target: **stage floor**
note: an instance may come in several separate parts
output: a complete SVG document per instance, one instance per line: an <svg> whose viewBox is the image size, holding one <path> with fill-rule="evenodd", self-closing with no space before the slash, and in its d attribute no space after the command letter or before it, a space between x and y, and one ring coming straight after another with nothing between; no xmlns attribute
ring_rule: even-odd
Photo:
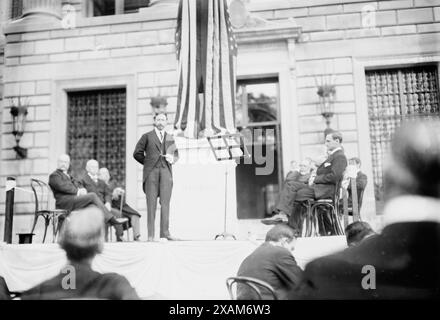
<svg viewBox="0 0 440 320"><path fill-rule="evenodd" d="M100 272L116 272L125 276L136 289L139 295L145 299L207 300L216 299L229 299L225 283L226 278L235 275L242 260L262 242L224 240L211 241L139 242L113 243L106 243L104 252L94 260L93 268ZM0 276L4 277L11 291L23 291L57 274L66 262L65 253L55 244L48 244L8 245L0 242ZM330 237L304 238L298 239L294 255L298 263L303 268L312 259L346 248L345 236L332 236Z"/></svg>

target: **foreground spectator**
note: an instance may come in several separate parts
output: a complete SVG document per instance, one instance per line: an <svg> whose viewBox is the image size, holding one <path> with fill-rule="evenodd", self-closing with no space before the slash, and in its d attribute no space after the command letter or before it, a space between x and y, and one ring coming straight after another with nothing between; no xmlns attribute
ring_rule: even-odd
<svg viewBox="0 0 440 320"><path fill-rule="evenodd" d="M279 299L286 299L286 294L298 284L301 278L302 271L298 266L292 253L296 240L295 231L288 226L283 224L279 224L270 229L266 236L265 242L260 246L243 261L238 270L237 276L252 277L270 284L277 294ZM237 295L238 299L249 299L251 300L256 298L254 291L246 286L238 283L237 290ZM273 296L262 288L262 299L271 299Z"/></svg>
<svg viewBox="0 0 440 320"><path fill-rule="evenodd" d="M114 300L139 299L135 289L131 287L126 278L115 273L108 273L102 274L92 270L91 265L96 254L102 253L104 241L104 218L102 213L98 208L90 207L79 211L73 211L64 223L59 242L60 246L65 250L68 259L68 263L57 276L44 282L25 292L21 297L24 300L28 299L37 300L70 299L109 299Z"/></svg>
<svg viewBox="0 0 440 320"><path fill-rule="evenodd" d="M345 233L348 247L349 246L353 246L357 245L363 241L363 240L372 236L376 234L369 224L366 222L361 221L357 221L350 224L345 228Z"/></svg>
<svg viewBox="0 0 440 320"><path fill-rule="evenodd" d="M290 298L323 299L440 299L440 121L427 121L408 124L397 131L391 144L391 153L384 174L386 204L384 210L385 227L381 234L341 252L314 260L306 266L303 282L298 291L292 291Z"/></svg>

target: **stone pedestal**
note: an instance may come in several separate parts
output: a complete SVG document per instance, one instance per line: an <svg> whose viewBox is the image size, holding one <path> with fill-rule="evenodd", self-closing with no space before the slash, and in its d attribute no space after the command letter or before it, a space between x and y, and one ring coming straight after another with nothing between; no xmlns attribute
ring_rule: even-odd
<svg viewBox="0 0 440 320"><path fill-rule="evenodd" d="M61 19L61 0L23 0L23 18L30 19L37 19L41 20L54 19Z"/></svg>

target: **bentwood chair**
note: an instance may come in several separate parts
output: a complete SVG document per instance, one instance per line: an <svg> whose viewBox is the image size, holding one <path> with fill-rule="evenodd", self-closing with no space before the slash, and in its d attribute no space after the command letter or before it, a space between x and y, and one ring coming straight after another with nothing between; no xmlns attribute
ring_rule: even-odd
<svg viewBox="0 0 440 320"><path fill-rule="evenodd" d="M255 300L263 300L262 296L263 292L269 293L273 300L279 300L278 296L273 287L266 282L255 278L249 277L238 276L236 277L230 277L226 279L226 284L231 300L237 300L248 299L246 296L246 298L238 296L237 287L234 293L233 287L234 283L235 285L241 284L246 286L252 290L250 291L256 294L255 298L258 298Z"/></svg>
<svg viewBox="0 0 440 320"><path fill-rule="evenodd" d="M55 209L51 208L53 203L53 195L49 185L42 181L37 179L31 179L31 187L34 195L35 203L35 208L34 219L32 228L31 233L33 233L37 223L39 217L43 217L45 224L44 234L43 239L43 244L45 241L48 227L52 221L52 228L53 238L52 242L55 242L56 237L59 231L61 224L59 223L61 219L65 218L69 213L67 210L59 209Z"/></svg>
<svg viewBox="0 0 440 320"><path fill-rule="evenodd" d="M339 210L340 189L342 180L341 180L336 184L334 193L330 199L309 200L303 203L307 208L307 212L303 224L302 236L309 237L323 235L343 235L344 231L341 224Z"/></svg>

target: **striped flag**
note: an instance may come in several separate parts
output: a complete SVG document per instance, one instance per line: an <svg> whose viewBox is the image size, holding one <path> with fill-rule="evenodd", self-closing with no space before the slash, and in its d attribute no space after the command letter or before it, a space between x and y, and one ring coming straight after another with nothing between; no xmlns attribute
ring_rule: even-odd
<svg viewBox="0 0 440 320"><path fill-rule="evenodd" d="M210 136L221 133L230 133L235 132L235 89L236 84L235 71L237 51L237 46L229 16L226 0L180 0L176 33L176 50L178 61L178 77L179 81L177 103L177 109L174 126L177 130L182 132L185 137L192 138L198 138Z"/></svg>

